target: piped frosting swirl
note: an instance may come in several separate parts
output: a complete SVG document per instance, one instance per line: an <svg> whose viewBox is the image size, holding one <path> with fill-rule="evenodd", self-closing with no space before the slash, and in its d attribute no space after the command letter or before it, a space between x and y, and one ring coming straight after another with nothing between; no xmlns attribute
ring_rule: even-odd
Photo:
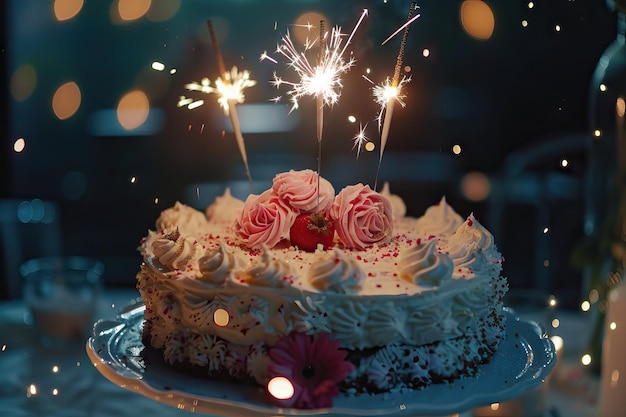
<svg viewBox="0 0 626 417"><path fill-rule="evenodd" d="M335 249L331 255L321 259L312 266L307 273L306 278L314 288L319 290L343 294L350 294L358 292L365 275L364 271L353 261L345 255L342 251Z"/></svg>
<svg viewBox="0 0 626 417"><path fill-rule="evenodd" d="M221 240L219 246L215 249L207 251L206 254L199 259L199 267L201 274L200 280L216 284L222 284L230 275L232 271L242 265L243 265L243 260L236 254L226 249L226 245Z"/></svg>
<svg viewBox="0 0 626 417"><path fill-rule="evenodd" d="M450 257L445 254L437 252L436 239L430 239L428 241L414 245L404 250L401 254L398 261L400 268L401 276L408 281L424 287L433 287L438 286L445 280L451 278L454 265Z"/></svg>
<svg viewBox="0 0 626 417"><path fill-rule="evenodd" d="M198 270L198 257L201 252L197 246L197 239L181 234L177 228L174 232L164 234L162 238L158 238L152 242L152 250L159 264L170 271L179 270L184 270L193 272Z"/></svg>

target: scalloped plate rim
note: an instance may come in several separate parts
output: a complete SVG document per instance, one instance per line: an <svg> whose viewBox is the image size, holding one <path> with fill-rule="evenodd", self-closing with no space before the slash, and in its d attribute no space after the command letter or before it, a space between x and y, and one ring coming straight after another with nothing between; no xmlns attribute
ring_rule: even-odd
<svg viewBox="0 0 626 417"><path fill-rule="evenodd" d="M110 344L113 338L130 338L129 326L138 321L143 322L144 303L139 298L126 305L114 319L99 320L94 325L93 335L86 342L87 354L98 371L112 383L152 399L175 407L203 413L229 413L223 415L233 415L250 416L252 412L256 416L341 416L345 417L357 414L363 416L393 416L414 417L452 414L496 402L503 402L541 384L555 366L556 358L554 346L541 326L535 322L523 321L510 308L504 308L507 319L507 340L513 331L521 339L520 360L522 352L526 354L526 368L518 375L512 375L514 381L503 388L501 384L473 395L462 395L465 384L473 381L476 385L498 357L507 354L501 346L490 363L480 366L481 372L478 376L463 378L450 384L435 384L422 390L400 393L370 395L355 397L342 396L336 399L339 404L329 409L306 410L300 409L285 409L255 400L238 403L234 400L194 393L185 386L193 377L171 370L174 380L171 386L182 386L182 390L178 388L161 389L155 386L155 381L141 372L124 365L124 360L111 351ZM443 401L439 403L411 403L411 394L437 391L446 399L455 401ZM262 390L256 387L244 387L231 383L218 382L223 385L233 385L233 389L253 392ZM351 400L360 403L361 407L342 404ZM210 379L201 379L205 384L218 384ZM389 403L383 408L371 405ZM530 374L529 369L534 369L534 374ZM534 351L542 352L535 356Z"/></svg>

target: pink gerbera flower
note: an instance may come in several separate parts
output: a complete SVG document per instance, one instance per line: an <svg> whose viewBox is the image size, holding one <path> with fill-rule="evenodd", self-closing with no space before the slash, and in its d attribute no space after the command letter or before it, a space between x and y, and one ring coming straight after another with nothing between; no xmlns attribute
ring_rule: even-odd
<svg viewBox="0 0 626 417"><path fill-rule="evenodd" d="M338 383L344 380L354 367L351 363L344 360L347 354L345 350L339 349L339 341L331 340L328 333L322 333L315 335L294 332L284 337L268 351L271 362L268 369L271 378L278 377L285 377L292 383L294 390L293 396L287 399L274 399L280 406L310 409L331 407L333 398L339 395Z"/></svg>

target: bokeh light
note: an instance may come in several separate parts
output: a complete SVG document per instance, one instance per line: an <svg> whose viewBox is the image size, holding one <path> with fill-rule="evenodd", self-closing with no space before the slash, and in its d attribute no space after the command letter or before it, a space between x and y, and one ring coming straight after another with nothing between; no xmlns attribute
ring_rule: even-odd
<svg viewBox="0 0 626 417"><path fill-rule="evenodd" d="M321 20L325 20L325 26L327 31L331 31L332 25L327 17L317 12L306 12L297 17L293 23L293 27L289 29L291 38L294 42L294 45L298 48L309 40L309 42L319 36L319 24Z"/></svg>
<svg viewBox="0 0 626 417"><path fill-rule="evenodd" d="M25 148L25 139L21 138L18 138L14 143L13 148L16 153L21 153Z"/></svg>
<svg viewBox="0 0 626 417"><path fill-rule="evenodd" d="M52 108L55 115L61 120L65 120L73 116L79 108L81 103L81 92L78 86L75 82L71 81L60 86L54 93L52 101Z"/></svg>
<svg viewBox="0 0 626 417"><path fill-rule="evenodd" d="M460 15L461 23L466 32L475 39L484 40L491 38L495 27L495 18L492 10L486 3L480 0L466 0L461 4Z"/></svg>
<svg viewBox="0 0 626 417"><path fill-rule="evenodd" d="M69 20L76 16L81 10L84 4L84 0L55 0L53 6L53 10L55 18L59 21L64 21Z"/></svg>
<svg viewBox="0 0 626 417"><path fill-rule="evenodd" d="M147 13L146 17L151 21L156 22L160 22L168 20L174 17L179 10L181 5L181 0L152 0L152 3Z"/></svg>
<svg viewBox="0 0 626 417"><path fill-rule="evenodd" d="M227 326L230 320L230 317L228 311L224 309L220 308L219 308L215 310L214 315L214 321L217 326L223 327Z"/></svg>
<svg viewBox="0 0 626 417"><path fill-rule="evenodd" d="M469 172L462 178L461 185L461 189L462 193L468 200L477 202L486 200L490 194L491 188L490 180L488 178L484 173L478 172Z"/></svg>
<svg viewBox="0 0 626 417"><path fill-rule="evenodd" d="M16 69L11 77L10 86L11 94L16 101L23 101L30 97L35 89L37 82L37 74L33 66L29 64L23 64Z"/></svg>
<svg viewBox="0 0 626 417"><path fill-rule="evenodd" d="M293 385L287 378L283 377L273 377L268 383L267 387L270 394L276 398L282 400L291 398L294 394L295 391Z"/></svg>
<svg viewBox="0 0 626 417"><path fill-rule="evenodd" d="M146 15L151 5L151 0L118 0L117 5L117 11L121 20L126 21L133 21L141 18Z"/></svg>
<svg viewBox="0 0 626 417"><path fill-rule="evenodd" d="M117 108L117 117L120 124L125 130L131 130L140 126L147 120L149 113L149 102L145 93L139 90L135 90L126 94L119 102Z"/></svg>

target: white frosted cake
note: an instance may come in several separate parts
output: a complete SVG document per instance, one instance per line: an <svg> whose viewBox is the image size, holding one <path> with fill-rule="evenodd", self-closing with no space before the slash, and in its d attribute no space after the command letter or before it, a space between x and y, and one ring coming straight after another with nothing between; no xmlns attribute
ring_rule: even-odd
<svg viewBox="0 0 626 417"><path fill-rule="evenodd" d="M165 362L186 372L245 383L257 384L267 390L268 400L285 407L310 408L330 407L336 395L362 395L421 388L477 374L479 365L489 361L504 336L503 297L509 285L501 275L501 257L490 234L471 214L464 219L442 199L419 218L407 217L403 201L385 188L380 194L361 184L348 186L336 194L331 184L311 170L283 172L275 177L271 188L258 195L250 195L245 202L232 197L228 190L203 212L179 203L161 213L155 227L142 242L140 248L144 260L136 282L145 304L144 344L161 352Z"/></svg>

